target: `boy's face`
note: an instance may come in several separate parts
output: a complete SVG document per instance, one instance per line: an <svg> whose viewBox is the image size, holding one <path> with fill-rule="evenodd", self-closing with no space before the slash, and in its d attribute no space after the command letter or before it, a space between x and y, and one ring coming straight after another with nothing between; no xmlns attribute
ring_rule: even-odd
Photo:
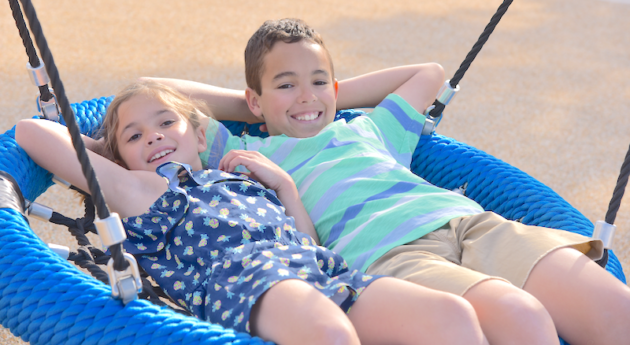
<svg viewBox="0 0 630 345"><path fill-rule="evenodd" d="M118 143L118 151L127 168L131 170L140 170L155 171L158 166L166 162L174 161L191 165L194 170L201 170L201 162L198 154L206 148L205 134L203 128L194 129L187 120L154 98L143 95L137 95L122 103L118 110L119 121L116 133L116 139Z"/></svg>
<svg viewBox="0 0 630 345"><path fill-rule="evenodd" d="M254 115L263 117L270 135L284 134L288 136L300 138L311 137L319 133L323 128L334 120L336 109L337 85L333 79L330 61L327 53L320 45L305 40L293 43L276 42L272 49L264 58L263 73L261 79L261 86L262 94L258 95L254 90L247 88L246 95L248 104Z"/></svg>

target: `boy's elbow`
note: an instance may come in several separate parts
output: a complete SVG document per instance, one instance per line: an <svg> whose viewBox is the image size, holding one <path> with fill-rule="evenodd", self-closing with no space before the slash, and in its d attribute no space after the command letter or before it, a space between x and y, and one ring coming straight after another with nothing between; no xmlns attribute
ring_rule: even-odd
<svg viewBox="0 0 630 345"><path fill-rule="evenodd" d="M438 63L433 63L435 67L434 67L438 76L440 81L443 81L445 78L445 72L443 66Z"/></svg>
<svg viewBox="0 0 630 345"><path fill-rule="evenodd" d="M438 84L440 88L445 79L445 72L443 66L438 63L433 62L425 64L426 68L423 72L425 80L426 80L432 83Z"/></svg>

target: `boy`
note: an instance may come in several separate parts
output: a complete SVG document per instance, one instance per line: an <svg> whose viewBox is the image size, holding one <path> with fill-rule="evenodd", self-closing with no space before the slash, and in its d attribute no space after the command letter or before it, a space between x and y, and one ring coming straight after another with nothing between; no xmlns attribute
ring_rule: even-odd
<svg viewBox="0 0 630 345"><path fill-rule="evenodd" d="M271 138L234 137L222 126L211 120L207 132L210 148L201 156L211 167L222 158L211 155L236 149L257 150L290 173L298 188L300 196L314 223L322 244L342 255L351 266L371 274L387 274L425 286L463 296L472 304L490 343L546 344L558 342L556 332L572 344L622 343L630 336L624 325L630 314L630 289L591 261L602 256L602 243L568 232L527 226L506 220L462 196L430 185L409 170L411 155L417 145L424 120L422 113L433 100L443 82L443 70L436 64L405 66L381 71L336 83L332 61L319 35L299 20L267 21L252 37L245 50L247 89L244 94L233 91L231 98L243 110L245 98L251 114L266 123ZM182 81L162 80L195 97L206 99L210 106L224 104L217 88ZM376 106L372 114L349 121L333 121L336 109ZM220 167L229 171L236 167Z"/></svg>

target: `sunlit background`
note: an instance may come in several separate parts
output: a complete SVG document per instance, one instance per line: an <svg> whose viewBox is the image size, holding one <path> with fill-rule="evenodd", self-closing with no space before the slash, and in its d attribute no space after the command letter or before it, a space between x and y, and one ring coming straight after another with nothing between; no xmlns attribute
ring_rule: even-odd
<svg viewBox="0 0 630 345"><path fill-rule="evenodd" d="M75 0L45 1L35 0L34 4L71 103L111 95L139 76L176 77L237 89L245 88L243 51L248 38L264 20L291 17L302 18L321 33L334 60L336 77L342 79L378 69L399 65L434 61L443 65L448 77L452 76L501 2L496 0L384 1L380 0L310 1L223 1ZM515 1L460 84L462 90L448 107L438 132L481 149L519 168L553 189L593 222L604 218L630 139L630 0L520 0ZM36 115L35 101L38 91L29 79L25 66L28 60L6 1L0 8L0 131L8 131L18 120ZM624 267L626 276L630 274L630 220L628 196L623 202L615 223L618 227L614 249ZM82 216L82 206L73 195L58 187L52 187L37 201L54 207L56 211L75 217ZM30 224L43 241L77 248L66 229L32 219ZM0 344L23 344L2 328Z"/></svg>

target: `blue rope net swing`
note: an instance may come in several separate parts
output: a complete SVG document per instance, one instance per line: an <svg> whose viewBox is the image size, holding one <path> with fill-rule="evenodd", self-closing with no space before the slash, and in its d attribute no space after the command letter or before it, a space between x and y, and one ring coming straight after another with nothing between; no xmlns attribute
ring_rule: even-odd
<svg viewBox="0 0 630 345"><path fill-rule="evenodd" d="M119 299L113 298L110 286L95 280L55 253L35 235L23 214L17 208L0 208L0 322L15 335L33 344L264 344L261 339L186 316L166 307L159 307L146 300L137 299L125 304ZM433 133L422 137L413 155L412 171L432 184L451 190L464 188L466 196L478 202L484 209L498 213L508 219L521 221L526 224L566 230L590 237L593 232L593 224L552 190L520 170L479 150L450 138ZM15 142L14 128L0 135L0 170L8 173L15 179L26 200L34 201L52 185L52 175L34 163ZM96 135L112 97L103 97L70 105L81 133L92 137ZM225 122L226 127L236 136L246 131L251 135L264 135L257 127L235 122ZM626 282L619 260L610 250L606 269L621 281ZM336 119L349 119L365 114L358 109L337 112ZM437 119L445 106L435 103L437 110L429 115Z"/></svg>
<svg viewBox="0 0 630 345"><path fill-rule="evenodd" d="M85 274L53 252L34 234L25 218L16 209L0 209L0 322L15 335L33 344L224 344L262 344L262 340L179 314L165 307L158 307L147 301L138 299L126 305L111 297L111 288ZM412 170L432 184L451 190L466 185L466 195L480 204L486 209L500 214L509 219L520 220L526 224L555 228L578 233L590 237L593 230L593 224L552 190L518 169L484 152L442 135L424 136L413 154ZM33 201L52 184L52 175L34 163L16 143L13 128L0 136L0 170L6 171L16 179L25 198ZM112 97L104 97L72 105L82 134L94 136ZM625 277L618 259L611 250L606 270L625 283ZM360 110L338 112L337 118L350 119L363 114ZM241 134L246 124L232 122L225 125L235 134ZM250 134L256 134L257 128L250 128Z"/></svg>

